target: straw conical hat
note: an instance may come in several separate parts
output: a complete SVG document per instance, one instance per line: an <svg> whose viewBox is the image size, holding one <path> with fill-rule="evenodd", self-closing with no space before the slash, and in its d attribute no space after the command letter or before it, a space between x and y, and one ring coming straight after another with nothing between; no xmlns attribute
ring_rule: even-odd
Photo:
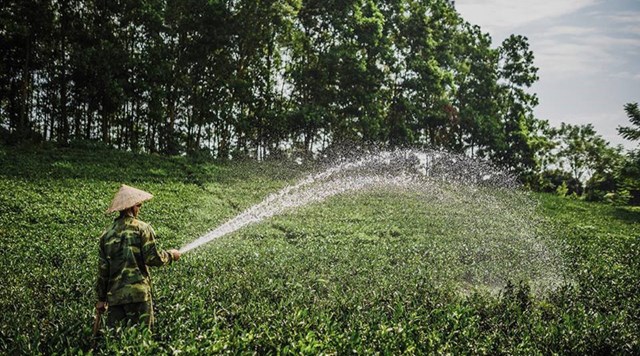
<svg viewBox="0 0 640 356"><path fill-rule="evenodd" d="M153 195L149 193L123 184L118 191L114 197L109 207L105 213L109 213L126 209L153 198Z"/></svg>

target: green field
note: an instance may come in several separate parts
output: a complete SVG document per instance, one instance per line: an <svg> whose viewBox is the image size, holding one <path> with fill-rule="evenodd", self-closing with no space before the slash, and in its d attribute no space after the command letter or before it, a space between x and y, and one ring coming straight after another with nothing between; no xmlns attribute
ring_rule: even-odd
<svg viewBox="0 0 640 356"><path fill-rule="evenodd" d="M275 218L224 237L183 256L179 263L152 271L157 322L153 334L135 329L107 330L98 347L98 353L297 353L374 353L531 354L640 353L640 210L590 203L547 195L533 195L544 229L559 246L566 280L551 291L537 292L526 282L506 281L495 291L460 284L458 277L465 273L464 256L457 255L468 230L465 223L473 211L452 221L455 211L443 209L443 202L426 202L409 194L373 193L339 197ZM0 293L0 354L89 352L95 299L93 288L97 270L97 239L111 218L103 213L120 183L126 183L154 193L155 198L144 206L140 218L154 225L161 248L178 248L302 176L301 168L294 164L241 162L223 164L189 158L142 155L102 149L0 149L0 267L4 280Z"/></svg>

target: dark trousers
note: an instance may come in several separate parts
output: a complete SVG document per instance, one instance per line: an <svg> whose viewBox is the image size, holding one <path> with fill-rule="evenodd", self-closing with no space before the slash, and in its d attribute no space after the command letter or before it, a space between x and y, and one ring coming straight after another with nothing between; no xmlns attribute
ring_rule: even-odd
<svg viewBox="0 0 640 356"><path fill-rule="evenodd" d="M145 324L151 329L154 321L152 301L144 302L116 305L110 305L108 309L107 318L107 324L111 327L115 327L118 323L129 324Z"/></svg>

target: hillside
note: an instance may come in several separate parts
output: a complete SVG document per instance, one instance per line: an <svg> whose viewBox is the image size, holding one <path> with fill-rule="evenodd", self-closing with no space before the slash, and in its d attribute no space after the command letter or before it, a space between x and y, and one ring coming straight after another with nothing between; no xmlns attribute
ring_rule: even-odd
<svg viewBox="0 0 640 356"><path fill-rule="evenodd" d="M460 285L458 276L469 271L464 264L475 263L459 253L469 240L467 220L478 210L476 225L493 217L480 214L484 207L471 207L456 215L460 206L385 191L339 197L274 218L224 237L185 255L178 264L152 271L157 322L152 335L137 330L107 331L98 351L154 354L181 351L189 353L233 352L356 353L537 353L640 353L640 211L555 197L550 195L533 195L544 232L557 243L566 270L564 281L549 291L537 292L525 281L502 282L497 291ZM222 163L179 157L165 157L106 150L0 148L0 269L6 278L0 292L0 353L74 352L90 350L98 237L111 218L103 213L121 182L152 192L156 197L144 206L140 218L154 225L162 248L179 248L304 174L296 164L242 162ZM507 236L509 227L490 227Z"/></svg>

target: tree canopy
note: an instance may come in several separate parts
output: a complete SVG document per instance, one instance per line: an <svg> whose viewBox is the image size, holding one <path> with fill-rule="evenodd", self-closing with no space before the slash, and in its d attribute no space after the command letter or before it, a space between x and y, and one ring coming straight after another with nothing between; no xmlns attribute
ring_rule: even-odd
<svg viewBox="0 0 640 356"><path fill-rule="evenodd" d="M0 10L0 24L3 46L0 77L0 125L11 142L37 139L66 144L73 140L97 140L119 148L173 154L206 150L217 157L249 156L263 158L290 150L310 152L344 140L367 143L428 145L495 159L516 171L526 170L534 164L530 143L532 131L532 110L538 99L526 90L538 78L526 37L512 36L494 49L490 36L463 20L448 1L382 0L319 1L283 0L255 1L189 0L102 1L88 0L5 1Z"/></svg>
<svg viewBox="0 0 640 356"><path fill-rule="evenodd" d="M553 127L532 114L539 100L529 89L539 78L527 37L513 34L498 45L479 27L466 22L448 0L350 0L346 1L282 0L253 1L243 0L127 0L107 1L85 0L6 0L0 8L0 142L13 143L50 141L60 145L91 142L127 150L170 154L203 154L220 159L243 157L259 159L289 155L311 155L342 143L425 146L444 149L491 161L520 177L525 184L538 189L554 191L559 183L570 184L578 194L586 180L609 181L621 161L621 149L610 147L590 125ZM633 140L640 138L638 103L624 106L633 126L618 128L621 136Z"/></svg>

